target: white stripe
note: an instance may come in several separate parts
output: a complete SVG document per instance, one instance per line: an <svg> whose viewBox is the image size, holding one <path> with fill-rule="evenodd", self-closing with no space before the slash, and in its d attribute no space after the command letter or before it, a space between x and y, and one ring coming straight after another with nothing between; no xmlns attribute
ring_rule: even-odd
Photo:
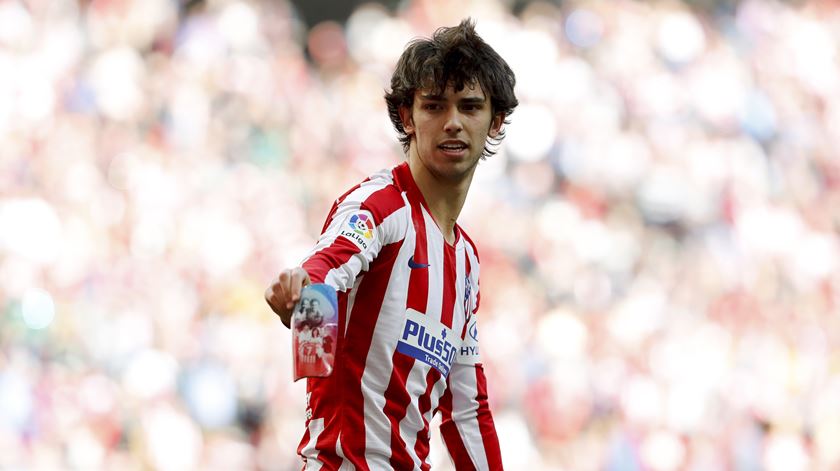
<svg viewBox="0 0 840 471"><path fill-rule="evenodd" d="M357 277L353 287L348 295L346 310L344 330L344 335L346 335L347 330L349 326L351 314L355 303L356 297L358 291L358 287L364 278L364 275L358 276Z"/></svg>
<svg viewBox="0 0 840 471"><path fill-rule="evenodd" d="M432 388L430 399L430 408L424 415L430 427L440 400L446 389L446 378L441 376ZM431 455L431 443L429 443L430 447L430 451L423 463L427 463L429 458ZM427 441L430 441L431 437L431 430L428 430Z"/></svg>
<svg viewBox="0 0 840 471"><path fill-rule="evenodd" d="M477 418L477 412L478 404L475 398L477 394L477 386L474 366L455 364L450 375L454 376L450 381L450 387L452 391L453 404L452 418L455 422L468 453L478 469L483 470L489 469L489 467Z"/></svg>
<svg viewBox="0 0 840 471"><path fill-rule="evenodd" d="M350 287L348 283L352 280L354 284L359 273L364 269L362 256L354 255L344 264L338 267L329 270L324 280L325 283L333 287L338 291L344 291Z"/></svg>
<svg viewBox="0 0 840 471"><path fill-rule="evenodd" d="M404 439L408 453L418 470L426 461L421 461L415 450L418 433L429 425L433 418L440 399L446 389L446 379L441 375L430 391L430 408L421 416L419 409L419 399L425 392L428 385L426 381L427 373L432 368L416 361L408 380L408 388L412 401L404 418L400 423L400 435ZM431 435L427 435L427 441ZM422 422L425 417L426 423Z"/></svg>
<svg viewBox="0 0 840 471"><path fill-rule="evenodd" d="M475 280L479 278L480 267L477 254L474 247L469 243L465 241L464 245L466 254L470 257L471 271L471 277Z"/></svg>
<svg viewBox="0 0 840 471"><path fill-rule="evenodd" d="M406 386L411 401L407 408L405 417L399 422L400 435L405 443L407 453L411 458L414 463L415 468L419 468L421 463L416 453L415 448L417 433L424 428L422 417L419 412L419 408L418 399L425 393L426 385L426 376L431 367L419 362L415 362L410 372L406 382Z"/></svg>
<svg viewBox="0 0 840 471"><path fill-rule="evenodd" d="M324 464L317 459L318 450L316 448L317 439L324 429L324 419L321 418L309 420L308 429L310 438L306 445L302 450L301 453L305 460L305 465L304 469L307 471L317 471L321 469Z"/></svg>
<svg viewBox="0 0 840 471"><path fill-rule="evenodd" d="M336 452L338 456L342 458L342 462L338 469L340 471L355 471L355 466L347 460L343 451L341 444L341 436L339 435L336 442Z"/></svg>

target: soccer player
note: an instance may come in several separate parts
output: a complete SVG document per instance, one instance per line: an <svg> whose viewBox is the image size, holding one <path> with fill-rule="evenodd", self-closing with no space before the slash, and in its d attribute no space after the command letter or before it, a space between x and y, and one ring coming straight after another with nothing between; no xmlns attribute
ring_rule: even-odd
<svg viewBox="0 0 840 471"><path fill-rule="evenodd" d="M464 19L458 26L438 29L431 38L409 42L393 73L390 92L385 95L390 117L407 155L407 162L376 173L338 198L328 215L319 240L300 267L284 270L266 292L265 299L286 326L303 286L313 282L331 284L338 292L339 324L334 371L328 378L307 378L307 426L298 448L306 469L408 470L429 468L429 423L435 413L442 413L441 434L457 469L502 469L502 462L477 341L476 315L479 305L479 258L475 245L456 221L464 204L478 161L492 154L504 135L503 125L518 103L514 93L515 76L505 61L475 33L473 21Z"/></svg>

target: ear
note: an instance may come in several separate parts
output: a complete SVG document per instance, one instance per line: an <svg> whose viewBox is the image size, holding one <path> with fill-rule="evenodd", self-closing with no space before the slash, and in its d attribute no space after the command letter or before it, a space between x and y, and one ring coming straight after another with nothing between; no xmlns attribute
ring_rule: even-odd
<svg viewBox="0 0 840 471"><path fill-rule="evenodd" d="M404 106L400 106L399 113L405 133L408 135L414 134L414 126L411 108Z"/></svg>
<svg viewBox="0 0 840 471"><path fill-rule="evenodd" d="M505 113L497 113L492 119L490 124L490 128L488 132L488 137L494 138L499 135L502 126L504 122L505 117Z"/></svg>

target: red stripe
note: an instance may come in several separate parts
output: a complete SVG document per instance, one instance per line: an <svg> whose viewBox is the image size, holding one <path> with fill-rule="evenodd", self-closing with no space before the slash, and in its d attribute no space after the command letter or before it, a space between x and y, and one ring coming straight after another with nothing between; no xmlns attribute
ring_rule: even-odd
<svg viewBox="0 0 840 471"><path fill-rule="evenodd" d="M475 366L476 377L477 393L476 400L479 402L477 419L483 443L483 447L490 470L502 469L502 464L500 447L492 415L489 406L486 379L482 365L479 364Z"/></svg>
<svg viewBox="0 0 840 471"><path fill-rule="evenodd" d="M376 224L381 224L387 217L405 206L405 202L402 197L400 192L393 185L388 185L381 189L374 192L362 202L361 207L362 209L370 211L373 216Z"/></svg>
<svg viewBox="0 0 840 471"><path fill-rule="evenodd" d="M312 283L323 283L329 271L348 263L353 256L361 252L361 249L348 239L339 235L331 245L320 250L307 259L302 265L304 269L309 275Z"/></svg>
<svg viewBox="0 0 840 471"><path fill-rule="evenodd" d="M442 421L440 426L440 430L442 437L453 460L456 469L460 471L465 470L474 470L476 469L470 457L462 438L457 429L456 424L451 418L452 403L451 387L447 381L447 389L441 398L438 408L442 411Z"/></svg>
<svg viewBox="0 0 840 471"><path fill-rule="evenodd" d="M395 186L401 190L408 192L410 202L411 201L418 201L425 207L425 199L416 184L407 162L403 162L403 163L395 167L392 172L394 179Z"/></svg>
<svg viewBox="0 0 840 471"><path fill-rule="evenodd" d="M429 276L430 268L411 268L410 275L407 298L407 307L425 314L428 306ZM429 264L428 256L425 219L423 215L423 210L416 202L412 204L412 219L415 230L415 247L413 257L414 262L420 264Z"/></svg>
<svg viewBox="0 0 840 471"><path fill-rule="evenodd" d="M428 256L426 223L423 211L425 201L411 174L408 164L404 162L394 168L393 173L396 186L407 192L411 206L412 221L415 231L415 247L413 257L413 261L418 264L429 264ZM428 306L429 274L429 268L415 268L411 269L408 287L407 307L425 314Z"/></svg>
<svg viewBox="0 0 840 471"><path fill-rule="evenodd" d="M389 384L384 394L386 401L383 411L391 423L391 447L392 455L390 459L391 466L395 469L410 469L414 467L414 462L406 450L406 444L400 434L399 423L405 417L407 409L411 402L411 398L406 387L408 377L415 362L413 358L395 351L393 355L393 368Z"/></svg>
<svg viewBox="0 0 840 471"><path fill-rule="evenodd" d="M336 470L341 466L343 459L336 454L337 439L338 437L337 433L325 434L327 433L323 433L316 442L316 446L319 451L317 458L323 465L322 470ZM333 430L337 432L337 428Z"/></svg>
<svg viewBox="0 0 840 471"><path fill-rule="evenodd" d="M431 397L434 387L440 378L440 374L438 370L431 368L426 375L426 381L427 387L425 392L418 400L418 406L424 425L423 429L418 431L415 446L415 452L422 464L420 469L428 470L431 466L426 462L429 452L429 423L425 416L431 408Z"/></svg>
<svg viewBox="0 0 840 471"><path fill-rule="evenodd" d="M333 392L329 397L340 402L342 427L342 447L347 458L359 469L367 469L364 459L365 442L364 401L361 389L361 380L365 367L365 362L371 345L374 329L378 320L384 296L402 241L383 247L371 269L359 285L356 298L360 301L354 305L341 353L345 360L342 368L335 371L342 380L338 389L344 393L343 398Z"/></svg>
<svg viewBox="0 0 840 471"><path fill-rule="evenodd" d="M441 322L446 326L451 329L453 324L453 313L455 304L456 290L456 259L455 248L448 244L444 244L443 287L441 313Z"/></svg>

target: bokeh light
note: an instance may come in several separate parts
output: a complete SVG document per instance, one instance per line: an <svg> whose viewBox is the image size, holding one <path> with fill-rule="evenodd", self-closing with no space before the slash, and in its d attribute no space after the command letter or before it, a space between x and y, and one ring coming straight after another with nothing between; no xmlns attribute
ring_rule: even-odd
<svg viewBox="0 0 840 471"><path fill-rule="evenodd" d="M40 330L46 328L53 322L55 315L55 305L53 299L49 293L43 290L37 289L33 289L26 292L21 301L20 308L22 320L28 328L35 330Z"/></svg>

